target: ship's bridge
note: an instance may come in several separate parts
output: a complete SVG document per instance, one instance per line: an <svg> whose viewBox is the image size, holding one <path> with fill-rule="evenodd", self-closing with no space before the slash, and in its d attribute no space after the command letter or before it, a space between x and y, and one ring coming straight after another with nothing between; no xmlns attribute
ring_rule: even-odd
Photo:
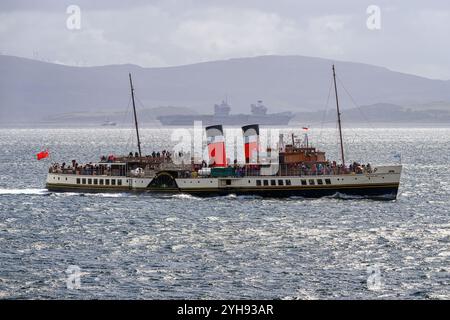
<svg viewBox="0 0 450 320"><path fill-rule="evenodd" d="M258 104L251 104L251 113L254 115L266 115L268 110L266 106L264 105L262 100L258 100L257 103Z"/></svg>
<svg viewBox="0 0 450 320"><path fill-rule="evenodd" d="M230 114L231 108L227 103L226 101L222 101L222 103L220 104L215 104L214 107L214 115L219 116L227 116Z"/></svg>

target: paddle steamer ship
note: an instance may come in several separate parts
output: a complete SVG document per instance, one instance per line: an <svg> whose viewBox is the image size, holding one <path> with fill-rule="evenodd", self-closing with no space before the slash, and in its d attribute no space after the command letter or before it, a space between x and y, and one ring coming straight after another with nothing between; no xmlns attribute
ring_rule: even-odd
<svg viewBox="0 0 450 320"><path fill-rule="evenodd" d="M49 168L46 184L47 189L51 191L92 192L149 192L184 193L199 196L216 196L233 194L240 195L257 195L265 197L286 197L295 196L311 198L327 196L358 196L388 200L396 198L399 187L402 165L375 166L353 163L347 167L345 161L335 69L333 65L333 75L340 143L341 159L340 164L327 160L324 152L311 147L307 141L302 144L294 139L286 145L281 138L277 152L277 161L260 162L259 129L258 124L241 127L245 145L245 164L241 165L227 163L222 125L206 126L206 132L209 156L209 166L204 160L202 164L174 162L174 156L166 151L148 156L142 156L131 74L129 76L133 106L138 151L127 156L116 156L103 157L100 162L80 165L73 161L70 167L54 165ZM270 153L273 150L264 150Z"/></svg>

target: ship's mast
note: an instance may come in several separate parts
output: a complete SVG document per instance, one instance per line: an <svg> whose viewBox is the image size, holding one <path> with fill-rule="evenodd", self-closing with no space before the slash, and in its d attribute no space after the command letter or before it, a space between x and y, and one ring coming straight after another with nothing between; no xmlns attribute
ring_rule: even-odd
<svg viewBox="0 0 450 320"><path fill-rule="evenodd" d="M336 81L335 67L333 63L332 69L333 71L333 76L335 92L336 100L337 113L338 121L339 132L340 140L340 145L342 161L342 164L345 168L345 163L344 150L342 134L341 121L341 115L339 107L338 95Z"/></svg>
<svg viewBox="0 0 450 320"><path fill-rule="evenodd" d="M137 138L137 142L139 154L139 157L142 157L141 149L139 132L137 118L135 103L134 94L134 89L132 81L131 73L129 73L130 86L131 90L132 100L134 114L135 126Z"/></svg>

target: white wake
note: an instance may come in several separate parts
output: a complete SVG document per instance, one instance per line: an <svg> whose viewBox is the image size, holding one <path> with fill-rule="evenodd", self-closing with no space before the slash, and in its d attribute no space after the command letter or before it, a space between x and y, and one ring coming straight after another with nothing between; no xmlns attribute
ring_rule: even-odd
<svg viewBox="0 0 450 320"><path fill-rule="evenodd" d="M0 188L0 195L18 195L22 194L29 195L44 195L49 193L50 192L46 189L25 188L23 189L4 189Z"/></svg>

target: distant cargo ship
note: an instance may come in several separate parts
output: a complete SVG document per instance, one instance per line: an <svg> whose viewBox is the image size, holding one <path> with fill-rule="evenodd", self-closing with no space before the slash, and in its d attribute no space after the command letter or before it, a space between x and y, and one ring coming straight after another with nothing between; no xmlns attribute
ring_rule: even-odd
<svg viewBox="0 0 450 320"><path fill-rule="evenodd" d="M202 125L212 125L218 123L230 126L241 126L250 123L257 123L261 125L287 125L294 116L291 112L271 113L267 113L268 108L262 104L264 103L260 100L255 104L251 104L251 114L230 114L231 109L227 101L222 101L222 103L214 105L214 115L166 115L157 117L162 125L173 126L184 126L193 125L194 121L202 121Z"/></svg>

